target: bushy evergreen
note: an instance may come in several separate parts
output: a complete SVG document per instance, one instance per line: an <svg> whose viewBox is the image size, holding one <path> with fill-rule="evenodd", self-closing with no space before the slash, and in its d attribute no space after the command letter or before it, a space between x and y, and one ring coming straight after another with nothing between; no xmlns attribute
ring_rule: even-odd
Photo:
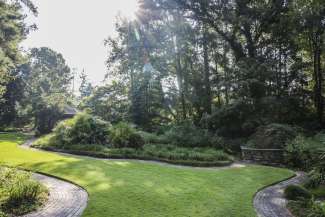
<svg viewBox="0 0 325 217"><path fill-rule="evenodd" d="M58 123L58 124L53 131L55 143L64 145L81 144L108 144L109 140L109 128L110 124L102 120L87 113L83 112L76 115L74 118L65 120Z"/></svg>
<svg viewBox="0 0 325 217"><path fill-rule="evenodd" d="M134 148L138 149L143 147L144 143L145 143L141 135L137 132L135 128L133 128L130 124L122 122L119 123L111 127L109 131L109 134L111 145L116 148Z"/></svg>

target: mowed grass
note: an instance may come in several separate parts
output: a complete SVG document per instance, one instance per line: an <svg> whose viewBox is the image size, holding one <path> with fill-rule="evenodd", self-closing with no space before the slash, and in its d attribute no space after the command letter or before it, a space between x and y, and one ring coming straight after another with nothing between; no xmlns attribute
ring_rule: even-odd
<svg viewBox="0 0 325 217"><path fill-rule="evenodd" d="M82 157L69 157L51 153L22 149L17 145L26 139L18 134L0 134L0 163L11 166L17 166L35 171L39 171L70 180L84 187L90 195L89 202L83 216L90 217L166 217L256 217L252 202L253 196L258 189L293 175L290 170L261 166L247 166L243 168L221 169L217 170L209 169L181 168L166 166L150 163L133 161L109 160L99 160Z"/></svg>

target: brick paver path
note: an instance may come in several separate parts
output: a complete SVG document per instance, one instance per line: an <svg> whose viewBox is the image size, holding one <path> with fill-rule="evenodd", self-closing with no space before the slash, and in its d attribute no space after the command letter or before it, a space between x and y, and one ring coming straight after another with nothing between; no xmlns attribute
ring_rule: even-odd
<svg viewBox="0 0 325 217"><path fill-rule="evenodd" d="M87 205L88 196L87 192L83 189L77 186L67 182L54 178L39 174L34 173L32 177L39 181L49 189L49 197L47 202L45 206L36 211L23 216L24 217L80 217Z"/></svg>
<svg viewBox="0 0 325 217"><path fill-rule="evenodd" d="M259 217L294 217L286 207L287 202L285 198L284 197L284 189L289 185L302 183L305 179L306 178L305 174L301 172L297 172L295 177L286 181L281 182L277 184L266 188L257 193L254 199L254 206L257 212L258 216Z"/></svg>
<svg viewBox="0 0 325 217"><path fill-rule="evenodd" d="M87 205L88 195L86 191L80 187L70 183L51 177L35 173L34 173L32 177L39 181L49 189L49 196L48 201L45 206L36 211L23 216L21 217L80 217ZM21 146L25 148L30 148L31 144L36 140L33 138L27 141Z"/></svg>

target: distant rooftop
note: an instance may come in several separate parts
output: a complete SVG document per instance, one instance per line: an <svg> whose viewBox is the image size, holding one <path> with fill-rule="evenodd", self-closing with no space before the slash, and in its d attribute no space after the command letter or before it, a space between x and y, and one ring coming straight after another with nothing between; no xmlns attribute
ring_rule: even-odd
<svg viewBox="0 0 325 217"><path fill-rule="evenodd" d="M78 112L79 111L75 108L71 106L67 105L64 107L64 115L69 116L73 116L77 114Z"/></svg>

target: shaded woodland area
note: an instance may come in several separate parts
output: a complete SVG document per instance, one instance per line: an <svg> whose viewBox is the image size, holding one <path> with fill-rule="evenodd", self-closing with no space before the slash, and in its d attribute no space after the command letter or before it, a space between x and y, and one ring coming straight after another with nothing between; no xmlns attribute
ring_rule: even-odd
<svg viewBox="0 0 325 217"><path fill-rule="evenodd" d="M129 106L131 113L125 115L138 125L150 129L162 123L179 122L190 119L195 125L218 131L227 136L249 135L259 126L274 122L279 123L292 124L315 129L323 128L324 99L323 95L324 53L324 4L320 1L169 1L147 1L143 0L137 21L130 21L120 18L116 26L119 34L117 38L110 38L106 41L109 52L107 63L109 71L108 78L115 78L117 82L107 88L119 88L110 93L113 101L116 94L126 96L118 99ZM142 65L152 66L151 73L146 73ZM90 102L95 99L90 97Z"/></svg>
<svg viewBox="0 0 325 217"><path fill-rule="evenodd" d="M85 74L80 75L83 81L80 88L81 96L77 98L71 91L72 73L61 55L48 48L36 48L30 51L27 56L20 53L17 45L36 26L25 26L20 4L10 5L2 2L1 9L6 19L2 19L2 33L1 74L1 110L0 115L1 125L8 125L20 119L33 119L38 126L38 116L54 110L59 115L64 103L90 109L92 113L112 122L126 121L134 123L145 130L154 131L162 126L187 121L193 122L196 126L218 132L224 136L249 136L258 126L273 123L298 125L315 131L324 128L324 98L323 94L324 54L324 2L320 1L224 1L142 0L136 20L131 21L119 16L115 27L119 37L105 39L105 43L108 49L107 68L107 85L94 87L88 82ZM36 14L36 10L30 1L22 1Z"/></svg>

